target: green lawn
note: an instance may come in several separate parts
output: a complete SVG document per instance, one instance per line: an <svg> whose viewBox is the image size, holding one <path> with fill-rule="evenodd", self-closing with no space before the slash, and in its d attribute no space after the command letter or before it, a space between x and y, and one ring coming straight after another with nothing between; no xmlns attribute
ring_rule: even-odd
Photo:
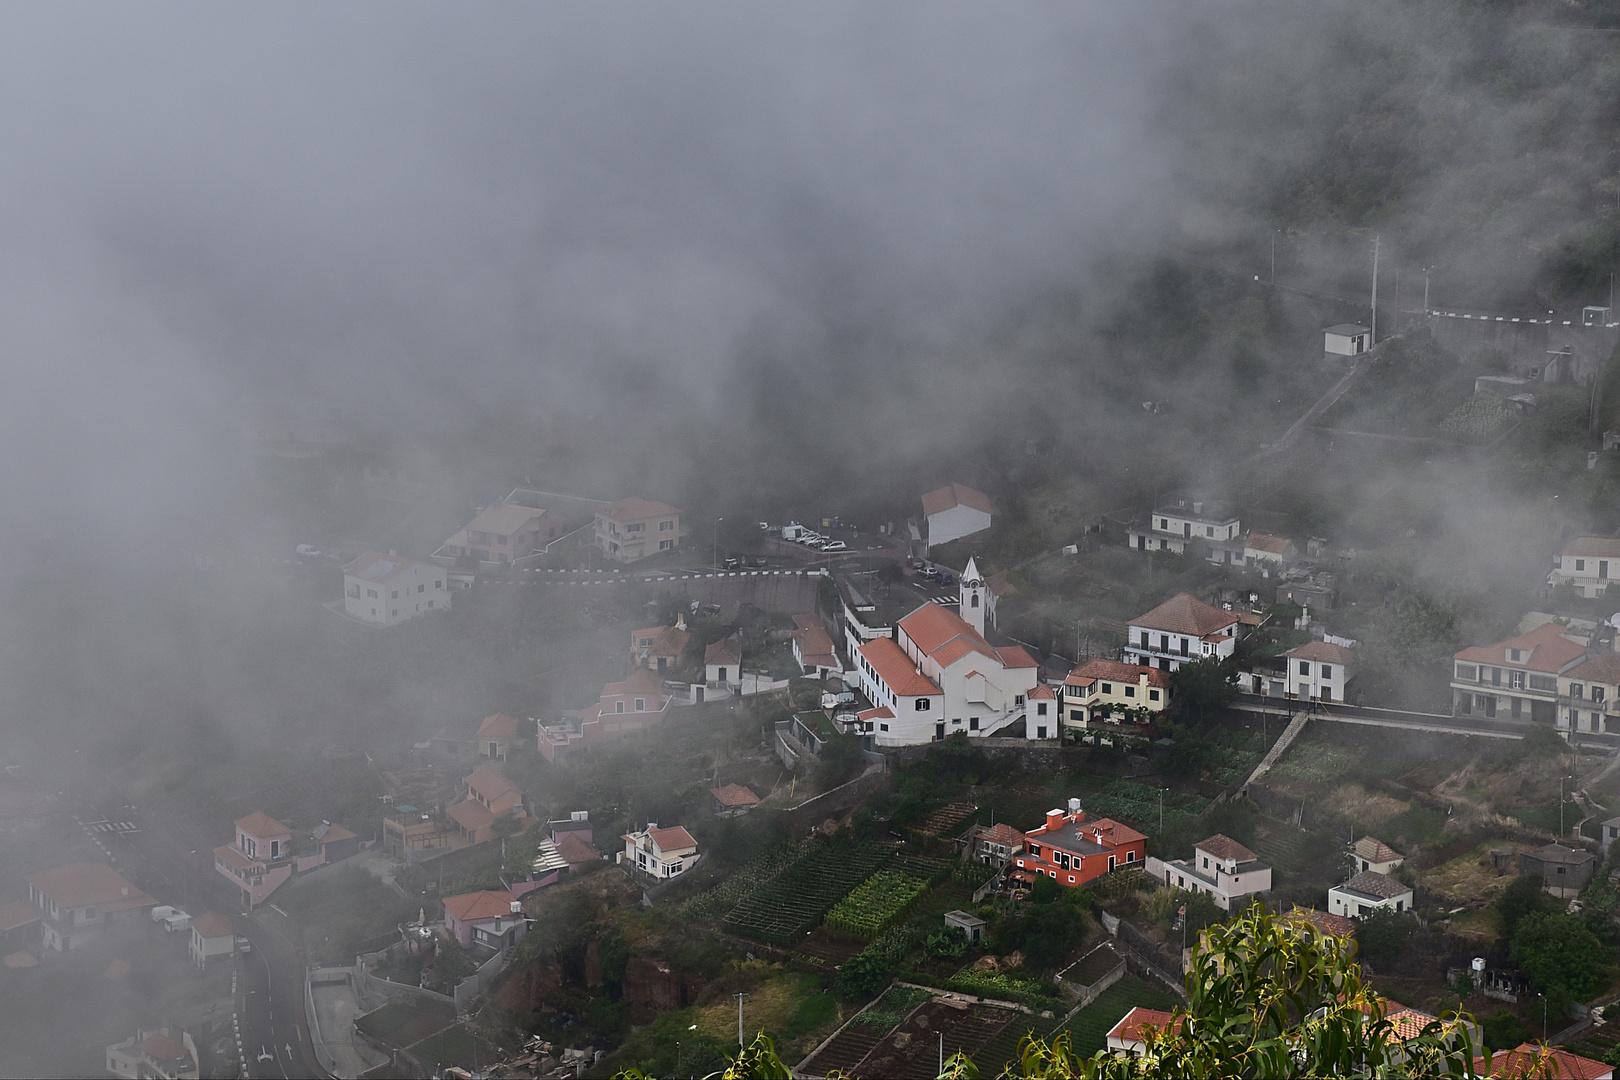
<svg viewBox="0 0 1620 1080"><path fill-rule="evenodd" d="M1181 1003L1176 997L1160 985L1135 976L1127 975L1072 1018L1062 1029L1069 1032L1075 1052L1080 1055L1089 1056L1104 1048L1108 1031L1135 1006L1168 1010Z"/></svg>

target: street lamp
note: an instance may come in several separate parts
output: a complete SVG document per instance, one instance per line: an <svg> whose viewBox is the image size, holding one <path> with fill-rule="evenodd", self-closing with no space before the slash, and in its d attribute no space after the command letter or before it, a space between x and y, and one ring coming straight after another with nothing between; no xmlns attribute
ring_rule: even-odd
<svg viewBox="0 0 1620 1080"><path fill-rule="evenodd" d="M1559 802L1560 812L1560 820L1559 839L1561 843L1564 836L1564 819L1565 793L1564 789L1565 783L1568 779L1573 779L1572 775L1560 776L1560 798Z"/></svg>
<svg viewBox="0 0 1620 1080"><path fill-rule="evenodd" d="M723 516L716 518L714 529L714 537L713 560L715 566L719 568L720 564L718 558L718 527L720 523L724 521Z"/></svg>
<svg viewBox="0 0 1620 1080"><path fill-rule="evenodd" d="M737 998L738 1004L738 1039L739 1049L742 1049L744 1045L743 1024L743 1004L744 1000L752 995L745 992L739 992L733 995Z"/></svg>

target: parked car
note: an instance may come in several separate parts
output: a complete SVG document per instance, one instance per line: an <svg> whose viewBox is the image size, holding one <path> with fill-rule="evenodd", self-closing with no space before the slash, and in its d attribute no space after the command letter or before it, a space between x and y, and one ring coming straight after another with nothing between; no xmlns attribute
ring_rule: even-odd
<svg viewBox="0 0 1620 1080"><path fill-rule="evenodd" d="M727 570L736 570L741 566L742 560L737 557L727 557L724 561L724 568Z"/></svg>
<svg viewBox="0 0 1620 1080"><path fill-rule="evenodd" d="M848 549L848 545L842 540L831 540L824 544L820 549L825 552L843 551Z"/></svg>
<svg viewBox="0 0 1620 1080"><path fill-rule="evenodd" d="M300 556L309 557L320 557L323 552L311 545L305 544L298 544L295 549L295 553Z"/></svg>

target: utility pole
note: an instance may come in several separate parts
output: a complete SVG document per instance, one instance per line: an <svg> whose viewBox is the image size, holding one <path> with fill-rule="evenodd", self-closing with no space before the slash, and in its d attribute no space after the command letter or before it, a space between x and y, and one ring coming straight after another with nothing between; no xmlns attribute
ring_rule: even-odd
<svg viewBox="0 0 1620 1080"><path fill-rule="evenodd" d="M1374 243L1374 255L1372 280L1370 340L1370 345L1377 345L1377 295L1379 251L1380 238L1375 234Z"/></svg>
<svg viewBox="0 0 1620 1080"><path fill-rule="evenodd" d="M718 558L718 525L724 521L723 516L716 518L714 529L714 536L713 541L714 545L713 552L713 560L717 570L720 566Z"/></svg>
<svg viewBox="0 0 1620 1080"><path fill-rule="evenodd" d="M1425 281L1424 288L1424 312L1426 316L1429 311L1429 283L1431 267L1424 267L1424 277Z"/></svg>
<svg viewBox="0 0 1620 1080"><path fill-rule="evenodd" d="M752 995L745 992L739 992L733 995L738 999L738 1039L739 1049L742 1049L744 1045L743 1022L743 1004L744 1000Z"/></svg>

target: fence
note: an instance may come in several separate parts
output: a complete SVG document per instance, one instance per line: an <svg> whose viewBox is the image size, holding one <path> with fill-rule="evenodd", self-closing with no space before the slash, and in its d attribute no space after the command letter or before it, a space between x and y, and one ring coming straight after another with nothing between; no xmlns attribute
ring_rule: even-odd
<svg viewBox="0 0 1620 1080"><path fill-rule="evenodd" d="M326 1045L313 995L313 985L325 971L307 971L305 982L306 1004L306 1018L316 1056L319 1064L330 1075L337 1075L336 1065L329 1052ZM344 980L348 977L347 969L340 969Z"/></svg>

